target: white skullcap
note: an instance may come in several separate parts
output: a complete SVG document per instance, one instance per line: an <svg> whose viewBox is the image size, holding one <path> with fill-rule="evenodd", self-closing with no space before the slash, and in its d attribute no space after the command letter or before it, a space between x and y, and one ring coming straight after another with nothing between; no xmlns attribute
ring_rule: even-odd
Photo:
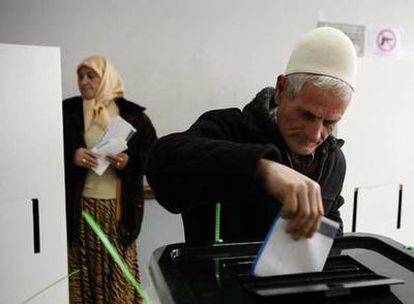
<svg viewBox="0 0 414 304"><path fill-rule="evenodd" d="M350 85L353 89L355 88L356 68L356 50L351 40L342 31L329 27L321 27L312 30L303 36L292 52L285 72L286 75L297 73L308 73L329 76L340 79Z"/></svg>

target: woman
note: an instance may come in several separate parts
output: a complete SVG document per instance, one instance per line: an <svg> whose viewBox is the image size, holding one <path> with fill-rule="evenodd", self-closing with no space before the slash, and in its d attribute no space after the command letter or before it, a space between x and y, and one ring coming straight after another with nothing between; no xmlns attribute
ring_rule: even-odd
<svg viewBox="0 0 414 304"><path fill-rule="evenodd" d="M114 262L100 241L81 217L81 211L86 210L94 217L138 279L137 253L135 241L139 233L143 214L143 170L146 154L157 137L150 120L144 113L144 108L124 99L122 80L111 63L102 56L92 56L80 63L77 69L78 84L81 95L63 101L66 199L69 248L69 264L71 270L80 269L80 272L70 278L70 303L109 303L113 304L124 303L140 303L141 299L132 286L124 277L120 269ZM91 150L104 133L112 117L119 115L133 126L138 131L128 140L128 149L116 155L107 155L110 165L100 177L92 170L97 164L97 157Z"/></svg>

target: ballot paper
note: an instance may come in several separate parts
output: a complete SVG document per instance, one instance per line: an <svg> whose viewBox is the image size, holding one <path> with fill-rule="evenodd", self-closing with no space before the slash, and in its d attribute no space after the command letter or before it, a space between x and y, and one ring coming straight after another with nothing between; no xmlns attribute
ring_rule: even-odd
<svg viewBox="0 0 414 304"><path fill-rule="evenodd" d="M111 163L105 158L109 154L117 154L122 152L127 149L127 142L136 131L134 127L122 118L119 116L117 116L112 118L111 122L106 131L100 140L91 150L93 152L98 156L98 165L91 169L98 175L102 175Z"/></svg>
<svg viewBox="0 0 414 304"><path fill-rule="evenodd" d="M129 123L121 117L120 116L116 116L111 119L111 122L107 128L103 136L99 142L96 144L98 145L103 142L107 141L112 138L122 137L127 143L130 138L136 131L136 129Z"/></svg>
<svg viewBox="0 0 414 304"><path fill-rule="evenodd" d="M91 149L98 157L98 165L91 169L98 175L102 175L111 163L105 158L109 154L117 154L127 149L127 143L123 138L119 137L117 138L112 138L98 145Z"/></svg>
<svg viewBox="0 0 414 304"><path fill-rule="evenodd" d="M270 276L322 271L335 237L339 228L339 224L323 216L320 227L312 238L301 238L295 241L290 234L286 233L286 228L289 221L278 216L273 224L268 233L254 261L252 268L253 275L258 276Z"/></svg>

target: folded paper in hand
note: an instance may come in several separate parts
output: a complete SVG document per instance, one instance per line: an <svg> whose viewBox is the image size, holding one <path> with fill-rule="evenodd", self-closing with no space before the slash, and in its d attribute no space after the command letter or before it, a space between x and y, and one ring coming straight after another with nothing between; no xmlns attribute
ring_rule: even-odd
<svg viewBox="0 0 414 304"><path fill-rule="evenodd" d="M106 157L109 154L117 154L127 149L127 142L137 130L130 124L119 116L117 116L112 118L111 122L103 136L99 142L91 149L94 153L98 155L98 163L97 167L93 168L94 172L98 175L102 175L110 164Z"/></svg>
<svg viewBox="0 0 414 304"><path fill-rule="evenodd" d="M319 230L314 234L312 238L302 238L298 240L294 240L290 234L286 233L286 230L289 220L278 217L273 224L260 249L253 264L252 271L253 275L258 276L270 276L290 274L322 271L335 237L339 228L339 224L325 217L322 218L321 224Z"/></svg>

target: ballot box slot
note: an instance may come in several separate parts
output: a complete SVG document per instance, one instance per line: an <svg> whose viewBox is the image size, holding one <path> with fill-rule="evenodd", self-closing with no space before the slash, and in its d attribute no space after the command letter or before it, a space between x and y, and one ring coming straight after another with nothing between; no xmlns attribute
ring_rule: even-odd
<svg viewBox="0 0 414 304"><path fill-rule="evenodd" d="M332 295L349 294L353 288L360 290L365 288L371 292L372 288L378 288L388 290L390 285L399 284L403 284L402 280L384 277L375 273L370 269L348 256L343 255L339 256L329 257L323 271L318 272L295 274L279 276L261 277L257 277L243 273L233 273L243 288L257 295L264 296L271 296L295 293L323 292Z"/></svg>
<svg viewBox="0 0 414 304"><path fill-rule="evenodd" d="M321 275L324 277L331 273L357 275L361 275L365 273L372 273L369 269L358 263L349 257L342 256L338 257L333 257L329 258L327 262ZM215 258L214 261L219 264L223 271L230 272L240 277L251 277L251 269L254 258L254 256L244 256L246 257L219 258Z"/></svg>

